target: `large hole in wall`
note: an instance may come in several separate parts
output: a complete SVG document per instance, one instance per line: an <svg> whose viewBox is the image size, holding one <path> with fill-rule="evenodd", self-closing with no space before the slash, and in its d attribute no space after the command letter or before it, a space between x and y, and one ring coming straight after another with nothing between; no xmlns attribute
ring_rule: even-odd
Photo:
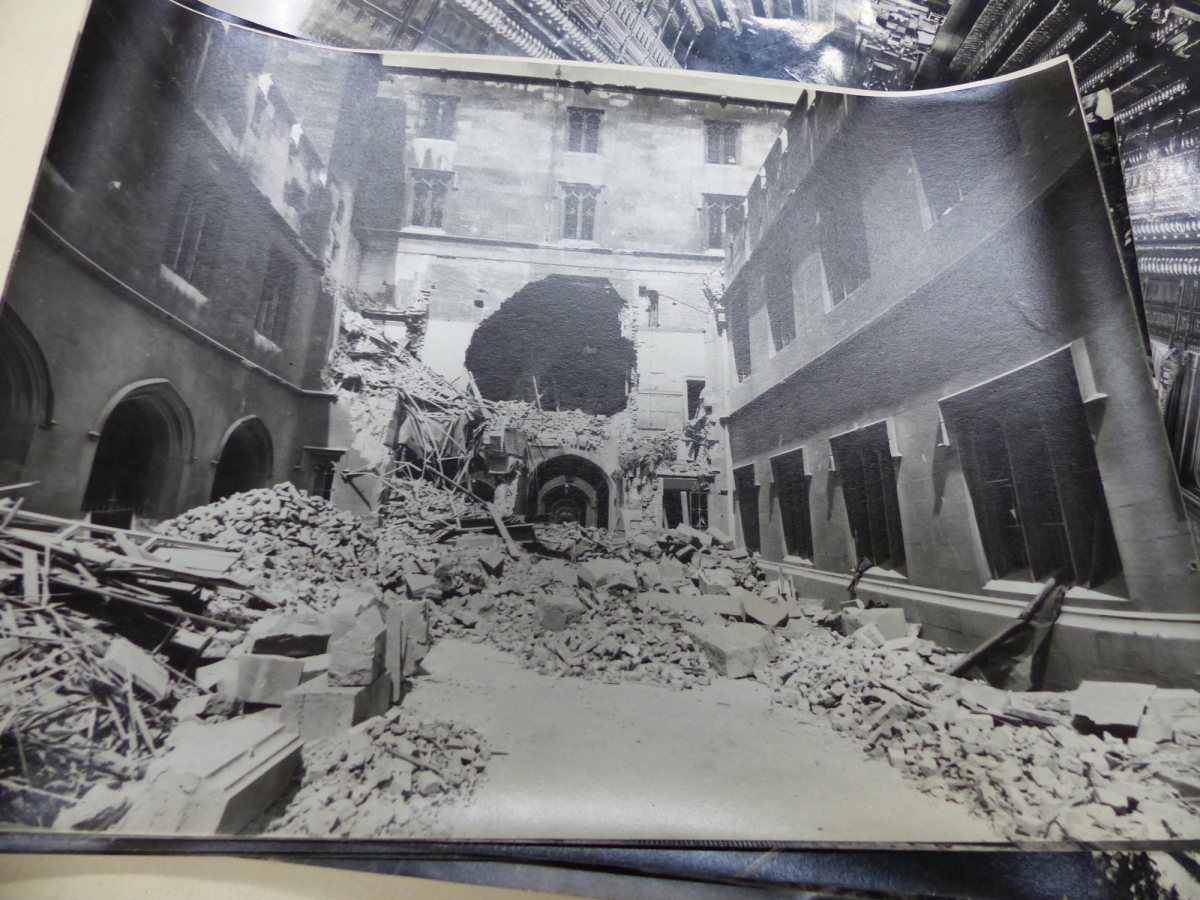
<svg viewBox="0 0 1200 900"><path fill-rule="evenodd" d="M523 287L477 328L468 347L465 361L482 395L489 400L524 400L551 410L578 410L595 415L609 415L624 409L637 354L632 341L621 335L620 312L625 303L606 278L553 275Z"/></svg>

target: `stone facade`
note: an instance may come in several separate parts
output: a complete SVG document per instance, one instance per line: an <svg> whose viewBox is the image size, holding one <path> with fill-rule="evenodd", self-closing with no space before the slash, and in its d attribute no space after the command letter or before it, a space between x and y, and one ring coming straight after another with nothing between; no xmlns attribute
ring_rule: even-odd
<svg viewBox="0 0 1200 900"><path fill-rule="evenodd" d="M1128 660L1097 654L1097 633L1128 632L1133 621L1157 638L1198 639L1198 566L1156 409L1135 314L1110 232L1093 228L1107 214L1065 66L961 97L887 101L827 95L799 106L748 195L748 225L731 250L725 301L737 378L730 391L729 435L742 541L802 581L801 594L844 600L849 574L863 557L873 564L858 594L901 603L941 642L968 647L1024 606L1043 578L1061 569L1076 583L1066 602L1078 628L1066 628L1052 677L1062 684L1084 677L1145 678ZM1160 677L1191 683L1194 666L1166 652L1152 667Z"/></svg>

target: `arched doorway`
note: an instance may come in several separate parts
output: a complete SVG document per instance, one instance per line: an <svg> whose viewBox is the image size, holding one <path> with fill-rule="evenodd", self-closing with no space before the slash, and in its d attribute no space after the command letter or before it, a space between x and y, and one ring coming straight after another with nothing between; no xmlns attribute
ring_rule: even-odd
<svg viewBox="0 0 1200 900"><path fill-rule="evenodd" d="M0 308L0 485L19 483L36 428L50 424L52 401L48 366L35 339L11 308L6 305Z"/></svg>
<svg viewBox="0 0 1200 900"><path fill-rule="evenodd" d="M166 380L156 379L128 386L111 400L102 415L102 425L97 431L97 447L83 501L83 510L92 514L93 521L127 528L135 515L151 518L165 518L175 514L183 467L192 454L193 428L191 415L179 394Z"/></svg>
<svg viewBox="0 0 1200 900"><path fill-rule="evenodd" d="M598 465L578 455L563 455L547 460L535 468L529 482L528 499L530 508L539 516L546 516L556 522L574 522L591 527L607 528L609 523L609 479Z"/></svg>
<svg viewBox="0 0 1200 900"><path fill-rule="evenodd" d="M226 433L214 477L209 502L215 502L235 494L267 486L274 470L273 444L268 430L258 417L246 417L234 423Z"/></svg>

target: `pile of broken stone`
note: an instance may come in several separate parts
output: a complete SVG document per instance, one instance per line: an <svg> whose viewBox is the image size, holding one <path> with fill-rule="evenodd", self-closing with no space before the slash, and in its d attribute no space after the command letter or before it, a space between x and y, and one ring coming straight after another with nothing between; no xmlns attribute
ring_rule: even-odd
<svg viewBox="0 0 1200 900"><path fill-rule="evenodd" d="M4 615L19 648L2 665L20 665L42 699L20 710L22 744L6 743L8 779L20 777L25 824L144 833L269 833L366 836L427 834L439 805L458 802L472 791L492 753L477 735L451 723L410 722L398 704L434 639L445 634L491 641L547 675L694 688L716 677L755 678L798 716L815 717L910 777L927 793L970 805L1013 839L1159 839L1200 836L1200 693L1142 685L1086 683L1072 693L1013 693L948 675L960 656L925 640L900 609L831 608L797 597L787 578L773 577L721 532L681 527L626 535L574 525L537 526L522 548L485 526L457 527L419 509L394 509L387 525L375 530L288 485L241 495L191 512L161 529L237 551L247 588L203 589L204 610L158 647L116 615L101 621L79 613L66 594L45 593ZM44 749L57 741L70 748L71 781L41 782L37 770L21 776L20 749L51 771ZM92 703L69 741L53 730L77 694ZM29 820L30 797L58 815ZM384 795L397 800L384 810L366 800ZM18 809L6 784L3 816ZM5 590L15 600L20 573ZM64 560L77 552L63 539Z"/></svg>
<svg viewBox="0 0 1200 900"><path fill-rule="evenodd" d="M884 758L930 794L966 804L988 816L996 828L1012 839L1093 840L1162 840L1200 835L1200 817L1194 805L1200 798L1200 693L1140 684L1085 681L1073 692L1011 692L946 674L959 657L917 637L918 627L905 623L903 610L886 608L842 612L839 631L814 627L793 637L786 649L766 668L764 679L775 686L779 703L827 717L833 728L858 740L869 755Z"/></svg>

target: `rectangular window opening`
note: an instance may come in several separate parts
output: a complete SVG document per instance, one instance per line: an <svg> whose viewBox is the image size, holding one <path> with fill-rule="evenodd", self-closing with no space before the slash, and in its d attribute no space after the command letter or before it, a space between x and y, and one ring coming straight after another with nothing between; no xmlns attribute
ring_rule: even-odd
<svg viewBox="0 0 1200 900"><path fill-rule="evenodd" d="M740 232L744 219L744 197L735 195L717 195L707 194L703 196L707 236L707 248L712 249L725 249L728 240Z"/></svg>
<svg viewBox="0 0 1200 900"><path fill-rule="evenodd" d="M410 218L410 224L417 227L443 228L445 206L453 176L452 172L432 170L414 169L411 171L412 193L412 202Z"/></svg>
<svg viewBox="0 0 1200 900"><path fill-rule="evenodd" d="M436 95L427 95L422 98L421 118L418 133L418 137L446 140L454 140L456 125L456 109L459 98Z"/></svg>
<svg viewBox="0 0 1200 900"><path fill-rule="evenodd" d="M589 241L594 240L596 209L600 187L581 184L563 184L563 222L562 235L563 239Z"/></svg>
<svg viewBox="0 0 1200 900"><path fill-rule="evenodd" d="M783 528L786 555L812 560L814 551L810 506L811 475L806 474L803 450L799 449L771 458L772 475Z"/></svg>
<svg viewBox="0 0 1200 900"><path fill-rule="evenodd" d="M176 208L169 233L166 258L166 265L202 293L206 293L213 285L221 266L221 240L226 220L226 204L213 187L206 185L197 185L186 193Z"/></svg>
<svg viewBox="0 0 1200 900"><path fill-rule="evenodd" d="M1124 594L1120 561L1091 436L1070 352L1065 350L940 403L942 411L958 451L981 538L993 578L1041 581L1061 569L1076 585Z"/></svg>
<svg viewBox="0 0 1200 900"><path fill-rule="evenodd" d="M600 131L603 111L591 109L568 108L568 152L599 153Z"/></svg>
<svg viewBox="0 0 1200 900"><path fill-rule="evenodd" d="M830 446L840 481L850 527L859 560L868 559L873 565L903 573L905 554L896 481L896 461L893 457L886 422L882 422L830 439Z"/></svg>
<svg viewBox="0 0 1200 900"><path fill-rule="evenodd" d="M285 256L277 251L272 251L266 270L255 322L255 329L261 334L276 343L280 343L286 329L287 313L294 291L294 269Z"/></svg>
<svg viewBox="0 0 1200 900"><path fill-rule="evenodd" d="M740 124L736 123L717 121L705 121L706 149L706 160L709 164L732 165L738 164L738 145L740 133Z"/></svg>
<svg viewBox="0 0 1200 900"><path fill-rule="evenodd" d="M755 480L754 465L750 464L734 470L734 484L739 518L746 550L753 553L761 551L759 511L759 488Z"/></svg>

